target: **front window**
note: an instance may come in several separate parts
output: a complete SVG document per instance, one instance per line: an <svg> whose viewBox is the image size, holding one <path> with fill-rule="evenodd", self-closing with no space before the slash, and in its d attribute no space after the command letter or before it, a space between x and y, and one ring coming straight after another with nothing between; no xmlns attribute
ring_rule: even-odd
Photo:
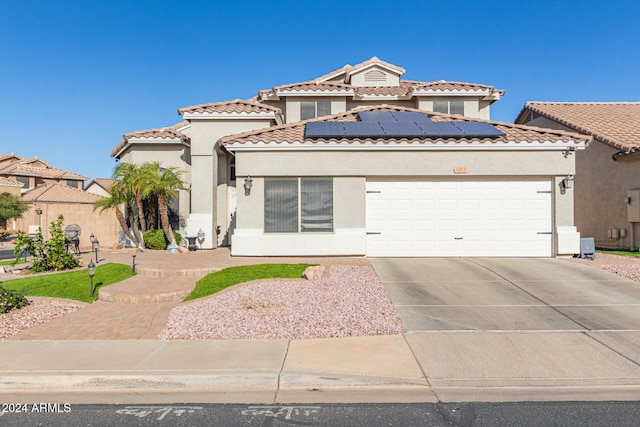
<svg viewBox="0 0 640 427"><path fill-rule="evenodd" d="M433 101L433 111L436 112L448 114L453 114L464 115L464 101L454 101L438 100Z"/></svg>
<svg viewBox="0 0 640 427"><path fill-rule="evenodd" d="M286 232L290 233L329 232L333 232L333 178L265 178L265 232L269 233Z"/></svg>
<svg viewBox="0 0 640 427"><path fill-rule="evenodd" d="M331 101L302 101L300 104L300 120L305 120L317 117L319 117L331 114Z"/></svg>
<svg viewBox="0 0 640 427"><path fill-rule="evenodd" d="M67 180L67 186L74 188L79 188L78 181L74 180Z"/></svg>

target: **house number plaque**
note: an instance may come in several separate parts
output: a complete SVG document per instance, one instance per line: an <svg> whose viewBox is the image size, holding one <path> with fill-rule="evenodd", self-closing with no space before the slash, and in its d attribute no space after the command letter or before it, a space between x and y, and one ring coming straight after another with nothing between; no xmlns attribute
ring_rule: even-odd
<svg viewBox="0 0 640 427"><path fill-rule="evenodd" d="M468 173L468 168L465 166L455 166L453 169L454 173L457 174L464 174Z"/></svg>

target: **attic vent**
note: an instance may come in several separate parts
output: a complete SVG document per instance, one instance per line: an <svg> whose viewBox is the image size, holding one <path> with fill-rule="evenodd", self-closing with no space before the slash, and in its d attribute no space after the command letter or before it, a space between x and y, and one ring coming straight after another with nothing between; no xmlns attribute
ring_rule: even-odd
<svg viewBox="0 0 640 427"><path fill-rule="evenodd" d="M366 73L365 74L364 78L365 82L385 82L386 80L386 74L383 72L379 70L373 70Z"/></svg>

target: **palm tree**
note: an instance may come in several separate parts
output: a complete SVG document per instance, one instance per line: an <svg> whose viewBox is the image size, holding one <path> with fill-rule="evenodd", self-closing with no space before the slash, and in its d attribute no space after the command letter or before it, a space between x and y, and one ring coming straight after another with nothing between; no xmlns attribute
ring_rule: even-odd
<svg viewBox="0 0 640 427"><path fill-rule="evenodd" d="M134 215L133 221L139 222L141 232L143 233L147 231L147 226L143 208L143 198L142 177L144 173L143 167L132 163L121 163L114 169L113 178L117 180L116 185L120 186L122 191L131 197L131 202L136 204L137 215Z"/></svg>
<svg viewBox="0 0 640 427"><path fill-rule="evenodd" d="M122 229L126 235L132 242L136 242L136 240L129 230L123 213L120 209L120 205L126 202L126 200L117 186L113 185L108 189L109 195L108 197L104 197L94 202L93 210L100 209L100 212L110 209L114 209L116 217Z"/></svg>
<svg viewBox="0 0 640 427"><path fill-rule="evenodd" d="M184 183L181 178L182 173L178 168L174 167L163 168L159 161L145 163L142 167L145 171L141 179L144 197L151 197L155 195L158 201L158 206L162 227L167 241L171 243L174 239L173 232L169 219L169 207L168 205L169 199L176 196L179 190L184 188Z"/></svg>

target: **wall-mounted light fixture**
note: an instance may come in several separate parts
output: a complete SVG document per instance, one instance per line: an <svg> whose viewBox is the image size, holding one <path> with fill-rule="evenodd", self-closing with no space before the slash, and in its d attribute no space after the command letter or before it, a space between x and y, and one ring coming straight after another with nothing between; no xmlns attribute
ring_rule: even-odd
<svg viewBox="0 0 640 427"><path fill-rule="evenodd" d="M574 176L572 175L568 175L560 182L560 186L561 194L565 194L566 190L567 189L571 189L573 186Z"/></svg>
<svg viewBox="0 0 640 427"><path fill-rule="evenodd" d="M576 149L576 147L569 147L568 149L563 151L563 154L565 158L566 158L573 153Z"/></svg>
<svg viewBox="0 0 640 427"><path fill-rule="evenodd" d="M40 207L36 207L35 209L35 213L38 215L42 215L43 212L41 208Z"/></svg>
<svg viewBox="0 0 640 427"><path fill-rule="evenodd" d="M628 196L624 198L625 203L627 204L631 204L631 197Z"/></svg>
<svg viewBox="0 0 640 427"><path fill-rule="evenodd" d="M244 179L244 183L245 195L248 196L250 195L251 190L253 183L253 179L249 176L248 176Z"/></svg>

